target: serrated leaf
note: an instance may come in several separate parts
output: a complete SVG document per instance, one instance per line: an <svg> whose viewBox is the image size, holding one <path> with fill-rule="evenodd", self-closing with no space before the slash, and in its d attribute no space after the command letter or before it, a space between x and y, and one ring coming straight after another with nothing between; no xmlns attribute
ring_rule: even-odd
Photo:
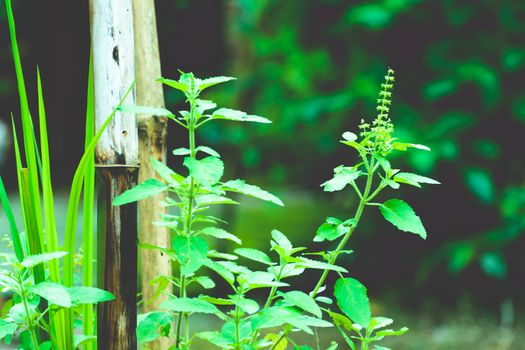
<svg viewBox="0 0 525 350"><path fill-rule="evenodd" d="M72 306L71 298L68 292L67 288L60 284L52 282L41 282L31 287L30 288L30 292L39 296L47 300L49 303L68 308Z"/></svg>
<svg viewBox="0 0 525 350"><path fill-rule="evenodd" d="M179 312L200 313L211 314L220 313L216 306L206 301L200 299L194 298L175 298L164 301L165 302L161 303L160 308L165 309L172 311Z"/></svg>
<svg viewBox="0 0 525 350"><path fill-rule="evenodd" d="M271 235L274 240L278 246L284 250L288 255L293 249L292 243L290 241L283 233L279 231L274 229L273 231L272 229Z"/></svg>
<svg viewBox="0 0 525 350"><path fill-rule="evenodd" d="M32 255L25 257L21 264L23 266L26 268L30 268L42 263L52 260L56 259L61 258L70 253L67 252L50 252L52 253L47 253Z"/></svg>
<svg viewBox="0 0 525 350"><path fill-rule="evenodd" d="M418 235L424 239L426 239L427 233L419 217L415 213L413 209L404 201L397 199L391 199L381 204L380 210L385 219L401 230L406 232L410 232Z"/></svg>
<svg viewBox="0 0 525 350"><path fill-rule="evenodd" d="M110 292L94 287L80 286L78 287L71 287L67 290L71 298L71 300L74 305L87 304L96 304L109 301L115 300L115 296Z"/></svg>
<svg viewBox="0 0 525 350"><path fill-rule="evenodd" d="M152 107L132 105L127 105L125 106L120 106L118 109L122 112L127 113L144 114L158 116L165 116L174 117L175 115L170 111L164 108L156 107Z"/></svg>
<svg viewBox="0 0 525 350"><path fill-rule="evenodd" d="M235 279L234 275L226 268L223 266L215 262L210 259L206 259L205 261L204 259L203 265L217 273L220 276L226 281L230 284L234 284L233 283Z"/></svg>
<svg viewBox="0 0 525 350"><path fill-rule="evenodd" d="M359 171L349 167L339 167L335 169L335 173L333 178L320 185L324 187L324 191L329 192L339 191L345 188L349 184L360 176L360 172Z"/></svg>
<svg viewBox="0 0 525 350"><path fill-rule="evenodd" d="M300 261L296 263L297 267L303 267L313 269L330 270L344 273L348 272L346 269L340 266L335 265L327 263L321 261L313 260L306 258L302 257Z"/></svg>
<svg viewBox="0 0 525 350"><path fill-rule="evenodd" d="M279 198L272 194L268 192L263 190L257 186L248 184L246 184L244 180L239 179L235 180L231 180L227 182L222 185L222 189L228 191L240 193L249 196L257 198L262 200L269 201L280 206L284 206L283 202Z"/></svg>
<svg viewBox="0 0 525 350"><path fill-rule="evenodd" d="M272 123L269 119L262 117L254 115L249 115L246 113L241 111L225 108L220 108L214 112L211 116L212 119L221 119L235 121L249 122L266 123Z"/></svg>
<svg viewBox="0 0 525 350"><path fill-rule="evenodd" d="M192 236L190 237L178 236L172 239L172 248L175 252L181 265L181 271L185 276L196 271L202 266L207 258L208 250L208 245L206 241L199 237Z"/></svg>
<svg viewBox="0 0 525 350"><path fill-rule="evenodd" d="M165 164L162 162L158 160L151 156L150 161L150 162L153 168L158 175L167 182L171 184L175 182L180 184L184 181L184 177L180 175L175 172Z"/></svg>
<svg viewBox="0 0 525 350"><path fill-rule="evenodd" d="M236 236L220 228L212 227L207 227L200 231L203 234L214 237L216 238L229 240L234 242L238 244L242 244L242 241Z"/></svg>
<svg viewBox="0 0 525 350"><path fill-rule="evenodd" d="M371 320L371 310L366 287L357 280L352 278L341 278L337 280L334 289L334 295L337 301L339 308L353 321L364 327L368 327Z"/></svg>
<svg viewBox="0 0 525 350"><path fill-rule="evenodd" d="M396 331L397 330L392 330L390 329L378 331L376 334L376 336L400 336L405 334L409 329L406 327L402 327L402 328Z"/></svg>
<svg viewBox="0 0 525 350"><path fill-rule="evenodd" d="M18 325L14 323L8 322L2 319L0 319L0 340L6 337L7 336L12 336L16 331L18 327Z"/></svg>
<svg viewBox="0 0 525 350"><path fill-rule="evenodd" d="M239 204L239 203L227 197L214 194L204 194L206 195L201 195L196 197L195 200L198 205L207 206L205 205L210 205L231 204Z"/></svg>
<svg viewBox="0 0 525 350"><path fill-rule="evenodd" d="M277 293L285 300L291 304L300 308L320 318L322 317L322 313L320 308L312 297L305 293L300 291L292 291L284 293L279 292Z"/></svg>
<svg viewBox="0 0 525 350"><path fill-rule="evenodd" d="M201 91L209 87L222 83L234 80L236 80L236 78L232 77L222 76L218 76L216 77L212 77L204 79L199 80L199 88Z"/></svg>
<svg viewBox="0 0 525 350"><path fill-rule="evenodd" d="M157 80L157 81L176 89L181 91L185 93L188 89L188 85L182 82L170 79L162 78L161 78Z"/></svg>
<svg viewBox="0 0 525 350"><path fill-rule="evenodd" d="M254 300L248 299L243 297L239 297L236 295L231 295L230 297L234 304L236 305L242 310L248 314L253 314L257 312L260 308L259 304Z"/></svg>
<svg viewBox="0 0 525 350"><path fill-rule="evenodd" d="M439 184L441 183L431 178L423 176L416 174L405 172L399 172L401 173L397 173L394 177L394 181L407 184L418 187L422 187L420 185L421 183L430 184Z"/></svg>
<svg viewBox="0 0 525 350"><path fill-rule="evenodd" d="M169 330L173 321L173 317L171 313L161 312L152 312L145 315L141 315L141 319L138 323L136 333L138 341L142 343L149 342L156 340L161 334L161 333L166 334L166 330Z"/></svg>
<svg viewBox="0 0 525 350"><path fill-rule="evenodd" d="M114 199L113 206L118 206L123 205L141 200L161 193L166 190L168 186L156 179L151 178L138 185L127 191L122 194Z"/></svg>
<svg viewBox="0 0 525 350"><path fill-rule="evenodd" d="M220 181L223 175L224 171L224 163L217 157L210 156L199 160L195 158L190 157L186 157L184 160L183 165L188 168L190 175L199 183L205 186L210 186Z"/></svg>
<svg viewBox="0 0 525 350"><path fill-rule="evenodd" d="M254 261L262 263L268 265L272 265L273 263L270 258L267 254L259 250L251 248L238 248L234 250L234 253L238 255Z"/></svg>
<svg viewBox="0 0 525 350"><path fill-rule="evenodd" d="M210 278L206 276L201 276L194 278L194 281L201 285L203 288L207 289L211 289L215 287L215 285L214 281Z"/></svg>
<svg viewBox="0 0 525 350"><path fill-rule="evenodd" d="M194 150L197 152L202 152L215 157L220 158L220 154L216 151L209 147L205 146L199 146Z"/></svg>

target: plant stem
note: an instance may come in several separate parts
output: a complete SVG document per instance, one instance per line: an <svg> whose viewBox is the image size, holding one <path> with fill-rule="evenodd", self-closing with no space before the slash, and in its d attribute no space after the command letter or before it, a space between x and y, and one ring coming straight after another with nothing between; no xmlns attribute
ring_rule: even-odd
<svg viewBox="0 0 525 350"><path fill-rule="evenodd" d="M275 295L277 290L277 286L272 286L270 292L263 308L264 309L268 308L270 306L273 299ZM276 276L276 282L280 282L280 279L286 263L285 263L283 264L282 264L280 269L277 275ZM254 333L251 344L254 345L255 342L259 333L259 332L258 328Z"/></svg>
<svg viewBox="0 0 525 350"><path fill-rule="evenodd" d="M371 189L374 171L374 158L372 158L369 165L365 158L365 165L368 171L368 175L364 191L355 215L355 223L351 226L349 230L343 238L338 245L336 249L333 253L328 263L332 265L336 262L337 258L338 257L357 226L361 217L365 207L369 199L369 194ZM312 297L314 297L318 294L319 290L323 285L327 277L330 270L325 269L322 274L317 284L311 294Z"/></svg>
<svg viewBox="0 0 525 350"><path fill-rule="evenodd" d="M278 344L279 346L279 344L281 341L282 340L287 336L288 332L284 331L277 340L272 346L270 349L271 350L277 349L276 348Z"/></svg>
<svg viewBox="0 0 525 350"><path fill-rule="evenodd" d="M183 212L186 216L183 231L185 236L189 238L191 234L192 217L193 213L194 188L195 184L193 178L191 178L190 186L185 208L184 208ZM195 158L196 153L195 150L195 100L190 98L190 119L188 122L190 158ZM181 340L181 330L182 320L184 317L185 325L185 330L186 338L189 338L189 319L187 313L180 312L178 316L176 332L176 348L178 348ZM182 272L180 274L180 297L182 298L186 296L186 279Z"/></svg>
<svg viewBox="0 0 525 350"><path fill-rule="evenodd" d="M34 349L38 349L39 345L38 340L33 322L31 320L31 316L27 302L27 300L25 288L23 284L23 281L20 275L18 277L18 281L20 288L21 293L20 294L23 303L24 309L26 316L27 327L30 333Z"/></svg>

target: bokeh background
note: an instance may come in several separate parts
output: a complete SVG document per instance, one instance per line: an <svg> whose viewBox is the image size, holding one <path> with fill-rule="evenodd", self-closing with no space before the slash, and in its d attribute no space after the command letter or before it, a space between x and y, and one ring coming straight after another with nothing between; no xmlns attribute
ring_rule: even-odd
<svg viewBox="0 0 525 350"><path fill-rule="evenodd" d="M288 234L297 245L308 245L314 250L331 247L310 244L316 229L328 215L345 219L352 216L355 200L351 193L323 193L319 185L330 177L334 166L355 162L355 153L338 142L343 131L356 129L361 118L374 118L374 103L386 68L393 67L397 76L392 113L398 137L431 146L433 152L412 151L405 158L394 160L395 166L438 179L443 185L419 189L402 187L390 196L405 198L422 218L430 237L425 241L391 227L374 211L369 209L361 226L349 243L356 253L346 258L352 275L368 286L377 313L393 317L413 330L392 344L400 349L525 349L523 316L525 284L525 172L523 148L525 121L525 2L521 0L439 1L406 0L359 1L339 0L160 0L156 1L163 76L177 78L177 69L194 72L197 76L230 75L239 79L207 94L221 105L244 110L274 120L272 125L208 124L199 136L200 141L215 148L225 156L228 178L243 178L281 195L286 205L283 209L247 200L241 209L225 209L222 214L248 245L267 250L270 230L274 227ZM17 1L13 4L30 97L35 102L35 73L37 63L42 73L47 108L55 187L66 191L82 151L89 43L88 1ZM12 66L4 7L0 9L0 172L15 191L14 162L9 133L10 113L18 114L16 83ZM186 142L180 129L169 129L170 148L181 147ZM166 90L166 105L174 110L182 107L182 95ZM301 280L307 290L313 282L306 278ZM169 164L180 166L173 157Z"/></svg>

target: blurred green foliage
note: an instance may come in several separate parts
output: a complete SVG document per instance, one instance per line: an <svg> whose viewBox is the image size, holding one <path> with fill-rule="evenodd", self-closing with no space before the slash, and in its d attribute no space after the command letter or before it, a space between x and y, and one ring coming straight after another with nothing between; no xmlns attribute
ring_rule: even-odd
<svg viewBox="0 0 525 350"><path fill-rule="evenodd" d="M397 136L430 145L434 152L413 152L408 160L410 167L443 181L442 189L427 191L419 201L426 203L426 215L430 216L431 248L414 253L413 262L420 265L418 278L427 280L436 268L458 273L472 269L491 278L506 279L510 275L508 263L517 253L511 248L523 240L525 197L523 157L519 145L525 125L525 89L521 81L525 66L525 1L490 1L469 2L454 0L432 1L403 0L366 1L318 0L232 0L226 2L227 39L231 56L230 74L243 78L216 98L231 102L231 96L238 96L236 106L274 120L272 128L243 129L231 127L205 129L206 137L217 143L241 145L239 168L247 168L274 183L313 189L329 175L325 170L342 160L336 140L342 131L354 129L362 116L373 113L377 84L384 69L390 65L399 73L393 113Z"/></svg>

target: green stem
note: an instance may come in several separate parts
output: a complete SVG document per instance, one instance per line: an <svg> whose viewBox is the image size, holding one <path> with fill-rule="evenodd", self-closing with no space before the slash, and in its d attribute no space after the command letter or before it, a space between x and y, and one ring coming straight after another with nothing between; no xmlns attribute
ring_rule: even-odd
<svg viewBox="0 0 525 350"><path fill-rule="evenodd" d="M39 346L36 331L32 321L31 320L31 316L27 302L27 296L26 298L25 288L23 284L23 281L20 275L18 277L18 281L20 288L21 293L20 294L23 303L24 309L26 316L27 327L30 333L34 349L38 349Z"/></svg>
<svg viewBox="0 0 525 350"><path fill-rule="evenodd" d="M180 337L183 314L182 312L179 312L176 329L176 341L175 346L178 350L181 339ZM185 293L185 277L181 272L180 277L181 275L180 282L180 298L184 297Z"/></svg>
<svg viewBox="0 0 525 350"><path fill-rule="evenodd" d="M371 189L374 171L374 159L372 158L369 165L365 158L365 165L368 171L368 175L364 191L355 215L355 223L351 226L349 230L339 243L336 249L333 253L328 263L334 265L338 257L357 226L362 215L365 207L369 199L369 194ZM318 294L319 290L323 285L327 277L330 270L325 269L322 274L317 284L311 294L312 297L314 297Z"/></svg>
<svg viewBox="0 0 525 350"><path fill-rule="evenodd" d="M282 340L287 336L288 332L284 331L277 340L272 346L270 349L271 350L275 350L277 346L281 341Z"/></svg>
<svg viewBox="0 0 525 350"><path fill-rule="evenodd" d="M191 230L193 210L194 190L195 183L193 178L191 178L190 186L185 209L184 212L186 216L184 226L184 235L189 238L191 234ZM195 150L195 100L190 98L190 119L188 122L190 158L195 158L196 153ZM186 340L189 336L189 319L186 313L181 312L178 316L176 332L176 348L178 348L181 340L181 328L183 317L185 322L185 328ZM186 280L181 271L180 276L180 292L179 294L181 298L186 296Z"/></svg>
<svg viewBox="0 0 525 350"><path fill-rule="evenodd" d="M267 309L270 306L273 299L275 295L277 290L277 286L272 286L272 287L269 294L264 306L263 309ZM280 282L280 279L286 263L282 264L280 269L277 275L276 276L276 282ZM256 329L252 338L252 340L251 344L254 345L256 340L259 333L259 329Z"/></svg>

